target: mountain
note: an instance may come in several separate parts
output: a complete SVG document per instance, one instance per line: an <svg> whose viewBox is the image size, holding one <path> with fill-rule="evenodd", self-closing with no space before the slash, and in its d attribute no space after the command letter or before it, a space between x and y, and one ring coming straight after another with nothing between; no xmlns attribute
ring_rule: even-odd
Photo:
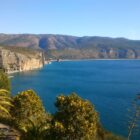
<svg viewBox="0 0 140 140"><path fill-rule="evenodd" d="M110 59L136 59L140 58L140 40L131 40L123 38L118 38L100 37L96 36L92 37L88 36L83 37L79 37L63 35L40 34L39 34L0 34L0 45L5 46L13 47L13 46L17 47L21 47L35 49L43 50L45 53L46 58L50 58L50 57L55 59L59 58L66 59L84 59L88 58L89 59L93 58Z"/></svg>

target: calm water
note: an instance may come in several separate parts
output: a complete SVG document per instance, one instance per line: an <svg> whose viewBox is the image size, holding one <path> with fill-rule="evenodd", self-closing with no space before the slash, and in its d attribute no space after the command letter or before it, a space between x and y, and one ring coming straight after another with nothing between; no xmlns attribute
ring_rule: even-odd
<svg viewBox="0 0 140 140"><path fill-rule="evenodd" d="M136 93L140 92L140 61L126 60L128 61L106 61L108 60L100 61L97 60L93 61L76 61L60 62L61 63L55 62L49 65L47 65L43 68L39 70L28 72L14 74L14 78L12 78L12 88L13 95L23 90L30 89L34 89L42 99L47 111L54 112L55 110L54 104L56 96L61 93L68 94L72 92L76 92L82 97L91 101L95 106L97 110L100 114L101 121L105 128L115 133L121 134L125 136L127 133L127 123L128 119L127 115L128 113L127 109L128 109L133 98L135 97ZM135 136L134 140L139 140L140 138L136 137Z"/></svg>

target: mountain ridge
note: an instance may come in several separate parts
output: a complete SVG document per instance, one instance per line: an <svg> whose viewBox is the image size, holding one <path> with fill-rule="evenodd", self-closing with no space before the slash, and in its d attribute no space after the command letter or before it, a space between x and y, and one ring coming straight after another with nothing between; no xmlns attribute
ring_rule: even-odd
<svg viewBox="0 0 140 140"><path fill-rule="evenodd" d="M17 47L21 47L35 49L40 49L44 51L46 55L46 58L51 58L55 59L59 58L64 59L80 59L95 58L100 59L98 58L105 59L122 59L120 58L127 59L139 59L140 57L140 40L132 40L125 38L119 37L115 38L109 37L89 36L85 36L81 37L65 35L51 34L0 34L0 45L12 47L13 46Z"/></svg>

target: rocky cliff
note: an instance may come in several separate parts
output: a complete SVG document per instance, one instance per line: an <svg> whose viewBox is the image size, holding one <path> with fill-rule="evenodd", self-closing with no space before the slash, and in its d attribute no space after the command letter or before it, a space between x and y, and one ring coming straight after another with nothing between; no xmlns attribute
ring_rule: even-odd
<svg viewBox="0 0 140 140"><path fill-rule="evenodd" d="M58 59L58 58L61 59L140 59L140 49L131 49L127 48L129 49L113 48L88 48L84 49L71 49L55 50L50 50L46 51L46 56L47 58Z"/></svg>
<svg viewBox="0 0 140 140"><path fill-rule="evenodd" d="M19 71L19 72L22 71L26 71L35 69L43 67L44 64L44 60L42 52L36 52L33 56L33 54L26 53L22 54L23 53L13 52L13 51L1 48L0 49L0 68L3 68L7 73Z"/></svg>

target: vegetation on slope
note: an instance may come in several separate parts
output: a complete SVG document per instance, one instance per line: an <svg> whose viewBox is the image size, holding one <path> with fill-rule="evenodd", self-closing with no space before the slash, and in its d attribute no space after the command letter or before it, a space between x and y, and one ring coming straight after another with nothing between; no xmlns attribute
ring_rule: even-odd
<svg viewBox="0 0 140 140"><path fill-rule="evenodd" d="M11 88L10 81L7 77L7 74L3 72L4 71L0 69L0 89L4 89L8 91L10 91Z"/></svg>
<svg viewBox="0 0 140 140"><path fill-rule="evenodd" d="M12 46L0 46L0 48L8 50L13 52L22 54L29 57L38 57L38 53L43 51L40 50L42 49L34 49L36 50L29 48L24 47Z"/></svg>
<svg viewBox="0 0 140 140"><path fill-rule="evenodd" d="M0 122L5 124L9 124L12 127L19 131L19 133L21 136L21 140L122 140L123 138L116 136L109 132L104 129L100 123L99 115L92 104L87 100L85 100L78 96L77 94L73 93L67 96L61 95L56 98L55 107L56 105L57 110L54 114L50 114L46 112L43 106L42 102L35 92L32 90L28 90L17 94L17 95L13 97L7 96L11 98L9 103L12 103L12 106L5 106L5 107L10 113L10 115L5 118L5 117L0 116ZM2 97L0 100L1 101L6 98ZM7 77L4 78L7 79Z"/></svg>
<svg viewBox="0 0 140 140"><path fill-rule="evenodd" d="M5 117L4 113L5 114L10 115L9 111L9 107L13 106L11 102L11 98L9 96L9 91L8 91L4 89L0 89L0 117L4 116Z"/></svg>

